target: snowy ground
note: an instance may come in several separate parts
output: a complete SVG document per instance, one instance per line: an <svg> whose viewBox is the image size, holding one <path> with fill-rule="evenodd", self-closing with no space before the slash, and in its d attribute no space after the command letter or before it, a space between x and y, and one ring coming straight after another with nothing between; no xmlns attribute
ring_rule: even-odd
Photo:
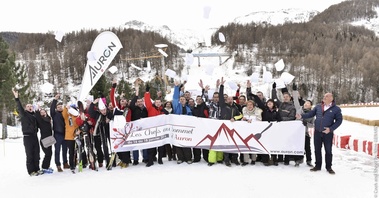
<svg viewBox="0 0 379 198"><path fill-rule="evenodd" d="M0 186L2 197L65 197L82 195L100 197L104 196L149 197L262 197L305 197L309 198L332 197L365 197L374 197L374 190L377 189L375 166L374 158L368 154L333 147L333 168L337 174L329 175L324 169L319 172L310 172L309 167L303 164L296 169L292 161L289 167L282 164L276 167L272 166L266 167L259 163L254 166L250 165L245 167L237 166L227 167L223 165L217 165L210 167L203 161L192 165L184 164L178 165L173 161L168 162L166 158L163 165L156 164L149 168L145 167L142 163L136 166L131 166L125 169L117 167L110 171L101 168L98 172L86 169L82 173L73 174L67 170L61 173L56 172L36 177L31 177L26 173L24 149L21 138L1 140L0 147ZM373 128L365 125L344 121L341 127L337 130L335 134L348 134L369 140L373 140ZM10 137L22 136L18 128L9 127ZM368 112L367 109L362 108L360 113L355 115L361 115ZM55 169L52 159L51 166Z"/></svg>

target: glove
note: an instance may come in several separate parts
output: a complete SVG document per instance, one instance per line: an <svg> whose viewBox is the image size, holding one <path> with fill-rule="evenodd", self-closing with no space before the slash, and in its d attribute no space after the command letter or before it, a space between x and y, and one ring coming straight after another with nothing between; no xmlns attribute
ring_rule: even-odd
<svg viewBox="0 0 379 198"><path fill-rule="evenodd" d="M148 83L146 86L146 92L149 92L150 88Z"/></svg>
<svg viewBox="0 0 379 198"><path fill-rule="evenodd" d="M276 83L274 82L272 86L273 89L276 89Z"/></svg>
<svg viewBox="0 0 379 198"><path fill-rule="evenodd" d="M292 87L293 91L296 91L297 90L297 86L294 82Z"/></svg>

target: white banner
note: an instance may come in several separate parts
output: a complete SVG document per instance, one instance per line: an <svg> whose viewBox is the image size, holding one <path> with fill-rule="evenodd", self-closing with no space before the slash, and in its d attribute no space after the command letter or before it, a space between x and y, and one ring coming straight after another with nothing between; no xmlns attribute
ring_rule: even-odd
<svg viewBox="0 0 379 198"><path fill-rule="evenodd" d="M124 128L115 128L112 120L110 124L111 149L116 152L125 151L137 150L161 146L168 143L182 147L193 147L235 153L277 154L300 155L304 155L305 128L301 121L271 122L273 123L263 122L254 122L250 123L242 121L217 120L206 118L200 118L192 116L169 114L146 118L127 123Z"/></svg>
<svg viewBox="0 0 379 198"><path fill-rule="evenodd" d="M88 60L86 66L82 82L80 91L78 96L78 100L84 101L86 97L89 93L92 88L100 78L106 70L120 49L123 47L118 37L114 33L109 31L105 31L98 35L95 40L91 48L91 55L93 60Z"/></svg>

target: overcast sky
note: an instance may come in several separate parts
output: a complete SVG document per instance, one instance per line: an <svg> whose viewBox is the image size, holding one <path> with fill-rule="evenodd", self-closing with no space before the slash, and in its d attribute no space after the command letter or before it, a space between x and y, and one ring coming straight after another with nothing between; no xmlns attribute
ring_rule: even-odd
<svg viewBox="0 0 379 198"><path fill-rule="evenodd" d="M215 0L117 0L93 0L89 1L85 0L66 0L62 1L40 0L7 0L1 3L0 22L0 32L5 31L28 32L39 32L44 33L50 31L59 31L68 32L83 29L97 29L102 28L117 27L131 20L138 20L153 25L167 25L171 28L185 28L194 29L208 27L215 27L232 22L234 18L248 14L257 11L273 11L288 8L299 8L322 11L332 5L345 0L266 0L262 1L250 0L229 0L225 1ZM204 8L210 8L209 19L204 18Z"/></svg>

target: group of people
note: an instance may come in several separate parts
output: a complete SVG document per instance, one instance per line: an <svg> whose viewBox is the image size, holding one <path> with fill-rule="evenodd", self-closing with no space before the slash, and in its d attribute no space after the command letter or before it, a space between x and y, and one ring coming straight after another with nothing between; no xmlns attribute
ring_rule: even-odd
<svg viewBox="0 0 379 198"><path fill-rule="evenodd" d="M114 159L116 154L110 152L110 145L109 122L117 116L123 116L126 122L166 114L174 114L213 119L245 122L276 121L286 121L302 119L305 129L305 152L306 164L312 167L311 171L321 171L322 161L321 151L323 144L325 148L325 168L331 174L335 173L332 168L332 146L333 132L342 124L342 114L331 93L326 93L321 103L313 107L312 101L300 99L296 84L292 85L292 94L285 88L281 89L282 100L278 96L275 82L273 83L271 99L266 99L262 92L252 93L250 80L246 84L246 95L240 95L240 84L234 96L230 96L224 93L224 86L225 80L222 78L216 81L216 90L212 96L208 96L209 86L204 86L202 80L198 83L202 91L202 94L192 98L191 93L185 90L185 83L175 82L173 97L171 101L163 101L160 91L157 98L151 100L150 89L148 83L142 98L139 97L139 89L136 85L135 94L130 101L122 96L117 99L115 95L117 80L113 80L110 92L110 101L108 105L104 97L95 99L87 98L85 107L79 100L77 104L64 106L59 100L60 94L56 95L50 106L50 117L44 109L33 110L32 104L27 104L24 109L18 97L18 92L13 90L21 119L25 150L27 158L26 163L28 173L32 176L51 172L50 163L52 156L52 146L45 148L39 141L37 136L38 128L41 133L41 139L50 136L55 136L55 164L59 173L68 168L75 174L76 167L83 168L88 167L94 170L103 167L104 160L108 170L116 166L127 168L129 164L138 165L140 154L142 154L142 160L148 168L156 162L163 164L163 158L167 157L168 161L176 160L177 165L185 162L189 164L200 162L202 158L210 166L219 163L230 167L232 164L245 166L249 164L253 165L257 162L262 162L264 166L277 165L281 162L288 166L292 160L298 167L304 160L304 156L230 153L204 149L178 146L168 144L153 148L131 151L117 152L118 164ZM314 148L316 160L313 167L310 142L311 137L307 130L314 126ZM39 165L40 144L45 155L41 170Z"/></svg>
<svg viewBox="0 0 379 198"><path fill-rule="evenodd" d="M58 172L63 172L63 169L70 169L74 174L76 166L80 164L83 167L89 166L92 170L97 170L98 167L103 167L104 159L108 164L109 160L109 154L106 143L109 138L109 129L107 124L112 117L112 114L105 105L95 105L100 99L93 100L87 99L86 109L80 101L78 103L64 106L62 102L59 102L60 94L55 95L50 107L50 116L45 109L38 106L35 110L32 104L26 104L24 108L18 96L18 91L13 89L14 96L17 104L17 110L20 116L22 132L23 132L23 140L26 156L26 165L28 174L32 176L37 176L46 173L52 173L53 169L50 166L53 154L52 147L54 144L54 161ZM43 144L43 140L48 137L53 138L55 143L50 145ZM42 163L40 168L40 152L41 148L44 153L44 157ZM40 131L40 139L38 139L38 131ZM96 149L96 156L94 150L94 149Z"/></svg>

